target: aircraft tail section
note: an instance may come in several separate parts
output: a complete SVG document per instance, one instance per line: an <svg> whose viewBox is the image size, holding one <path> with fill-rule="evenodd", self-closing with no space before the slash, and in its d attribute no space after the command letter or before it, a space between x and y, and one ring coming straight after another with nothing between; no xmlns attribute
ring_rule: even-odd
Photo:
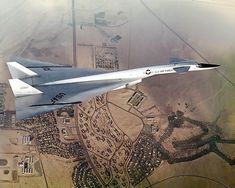
<svg viewBox="0 0 235 188"><path fill-rule="evenodd" d="M13 79L20 79L30 77L37 76L37 73L36 73L20 64L16 62L7 62L7 65L11 75Z"/></svg>
<svg viewBox="0 0 235 188"><path fill-rule="evenodd" d="M41 94L43 93L39 90L22 81L18 79L9 79L9 82L12 90L15 97L20 97L24 96L33 95Z"/></svg>

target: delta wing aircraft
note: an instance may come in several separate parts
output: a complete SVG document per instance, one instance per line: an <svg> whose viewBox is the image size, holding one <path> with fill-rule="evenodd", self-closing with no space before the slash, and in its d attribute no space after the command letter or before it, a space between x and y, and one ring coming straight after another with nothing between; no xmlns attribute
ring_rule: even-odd
<svg viewBox="0 0 235 188"><path fill-rule="evenodd" d="M14 95L16 98L15 102L16 110L16 118L19 120L28 118L41 113L50 111L70 105L80 103L100 94L134 85L141 82L142 79L156 75L174 73L182 74L191 71L196 71L213 69L219 66L214 64L206 64L198 63L194 60L185 60L176 58L172 58L169 64L165 65L152 66L127 70L112 72L96 69L79 69L65 65L57 65L45 62L28 60L19 60L7 63L12 79L8 79Z"/></svg>

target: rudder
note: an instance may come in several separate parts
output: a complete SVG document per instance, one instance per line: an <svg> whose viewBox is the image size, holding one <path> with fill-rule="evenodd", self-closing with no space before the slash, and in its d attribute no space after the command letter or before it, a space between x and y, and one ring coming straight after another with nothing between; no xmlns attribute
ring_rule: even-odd
<svg viewBox="0 0 235 188"><path fill-rule="evenodd" d="M12 90L15 97L19 97L31 95L41 94L43 93L39 90L22 81L18 79L9 79L9 82Z"/></svg>

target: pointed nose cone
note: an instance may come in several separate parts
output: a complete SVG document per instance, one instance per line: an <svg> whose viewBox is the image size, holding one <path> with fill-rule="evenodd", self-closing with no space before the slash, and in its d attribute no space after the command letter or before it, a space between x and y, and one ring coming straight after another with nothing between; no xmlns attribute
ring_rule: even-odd
<svg viewBox="0 0 235 188"><path fill-rule="evenodd" d="M219 67L221 65L213 64L208 64L198 63L198 67L201 68L210 69Z"/></svg>

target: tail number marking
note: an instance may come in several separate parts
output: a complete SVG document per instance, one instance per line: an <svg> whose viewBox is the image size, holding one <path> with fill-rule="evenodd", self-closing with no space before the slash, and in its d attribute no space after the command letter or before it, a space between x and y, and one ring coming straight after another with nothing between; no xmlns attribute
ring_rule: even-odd
<svg viewBox="0 0 235 188"><path fill-rule="evenodd" d="M66 94L64 93L60 93L58 94L52 98L50 100L52 104L54 104L62 99Z"/></svg>

